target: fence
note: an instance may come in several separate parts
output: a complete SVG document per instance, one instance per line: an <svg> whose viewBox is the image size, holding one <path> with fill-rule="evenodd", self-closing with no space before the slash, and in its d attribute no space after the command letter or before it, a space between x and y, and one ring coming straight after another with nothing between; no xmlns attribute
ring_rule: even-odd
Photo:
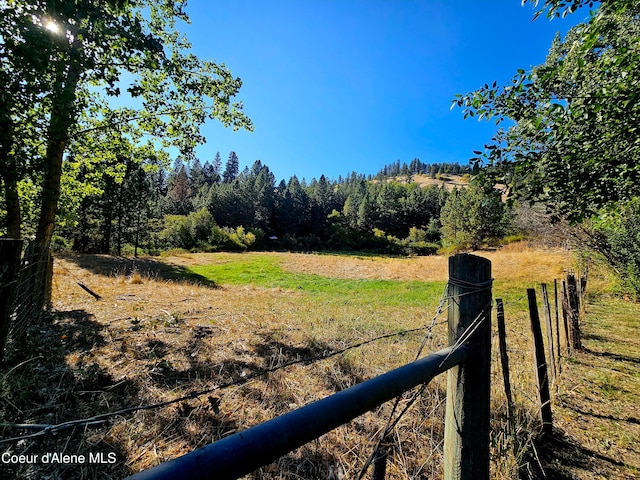
<svg viewBox="0 0 640 480"><path fill-rule="evenodd" d="M536 383L538 395L541 427L540 434L551 435L553 426L553 417L551 407L551 385L555 384L561 367L560 326L559 317L562 304L564 335L567 355L582 349L580 338L580 323L584 313L587 278L587 272L578 281L574 272L568 272L562 283L562 299L559 303L558 280L554 281L555 326L551 312L551 304L546 283L540 284L547 335L547 348L545 349L536 293L535 289L527 289L527 296L533 345ZM513 403L510 378L505 326L505 316L503 300L498 298L496 302L498 325L499 347L510 428L513 432Z"/></svg>
<svg viewBox="0 0 640 480"><path fill-rule="evenodd" d="M428 382L441 373L448 371L444 453L445 457L444 474L446 479L489 480L489 397L490 393L491 307L491 263L483 258L462 253L449 259L449 295L456 300L450 304L448 315L450 347L333 395L254 427L132 476L130 480L193 479L235 479L271 462L278 458L419 385Z"/></svg>
<svg viewBox="0 0 640 480"><path fill-rule="evenodd" d="M1 238L0 243L0 361L3 360L5 347L8 341L18 342L26 332L30 323L42 313L43 309L49 305L51 300L51 279L53 267L53 260L49 248L43 251L33 242L28 243L23 255L22 249L24 244L22 240Z"/></svg>
<svg viewBox="0 0 640 480"><path fill-rule="evenodd" d="M472 255L458 255L449 259L449 347L427 357L297 410L130 477L134 479L193 478L238 478L274 460L414 387L429 382L438 375L448 370L444 450L445 479L489 478L489 400L491 333L490 321L491 297L491 266L489 261ZM549 384L553 385L555 369L560 367L560 327L564 325L567 353L577 350L578 346L570 341L579 339L579 316L583 310L586 275L578 280L571 272L562 283L563 300L558 300L558 281L554 285L556 314L554 331L547 289L541 286L546 323L549 363L546 359L534 290L527 291L532 321L532 336L534 340L542 432L551 432L552 424ZM25 291L36 265L50 265L50 260L35 260L25 253L20 269L20 248L14 249L12 254L6 254L5 242L0 242L0 301L6 303L8 289L14 288L21 292L11 305L34 308ZM502 301L496 298L500 336L500 348L511 429L513 434L513 415ZM384 479L384 463L374 463L374 479ZM561 325L559 304L565 307L562 311L564 321ZM12 322L20 318L12 312ZM24 328L24 318L17 329ZM575 298L569 298L570 292L575 292ZM88 422L67 422L74 425ZM568 330L575 327L573 334Z"/></svg>

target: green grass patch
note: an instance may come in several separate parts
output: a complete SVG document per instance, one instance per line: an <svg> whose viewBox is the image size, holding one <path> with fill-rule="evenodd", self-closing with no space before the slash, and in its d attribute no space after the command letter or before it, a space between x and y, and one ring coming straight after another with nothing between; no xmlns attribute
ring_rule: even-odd
<svg viewBox="0 0 640 480"><path fill-rule="evenodd" d="M417 306L433 303L433 297L440 298L445 282L402 281L371 279L348 279L328 277L319 275L286 271L279 263L278 259L267 256L252 255L245 258L235 257L231 260L222 260L214 264L196 265L185 269L185 273L193 278L205 279L218 285L251 285L259 287L296 291L317 297L340 299L353 303L374 303L387 306Z"/></svg>

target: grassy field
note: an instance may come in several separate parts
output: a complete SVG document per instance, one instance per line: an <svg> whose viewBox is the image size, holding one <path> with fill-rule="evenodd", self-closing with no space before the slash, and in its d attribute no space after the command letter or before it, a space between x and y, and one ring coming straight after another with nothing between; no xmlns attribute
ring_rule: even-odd
<svg viewBox="0 0 640 480"><path fill-rule="evenodd" d="M55 260L53 321L35 327L25 346L13 354L0 371L2 393L0 419L3 424L27 423L54 424L135 406L149 405L178 399L193 392L208 391L197 398L115 416L106 422L0 446L15 454L55 451L69 453L111 452L118 461L108 465L0 465L0 469L17 478L119 478L177 456L413 360L426 331L388 337L323 360L304 362L379 336L433 325L427 344L427 352L445 347L446 314L435 317L447 278L446 257L393 258L370 256L272 253L179 255L135 260L102 256L67 256ZM568 252L540 250L517 244L499 251L479 253L493 260L494 297L504 299L517 421L516 437L508 434L504 394L495 338L492 403L492 478L542 478L541 465L549 478L634 478L639 469L637 404L640 396L637 368L640 348L636 339L638 306L597 294L584 322L586 351L565 359L553 401L557 435L545 443L534 441L538 425L530 338L525 290L560 277L573 260ZM356 478L390 412L387 404L258 471L250 479ZM388 474L389 479L440 479L445 376L435 380L396 428ZM30 432L3 427L2 439ZM103 296L97 302L77 285L81 283ZM300 362L261 376L262 371L296 361Z"/></svg>

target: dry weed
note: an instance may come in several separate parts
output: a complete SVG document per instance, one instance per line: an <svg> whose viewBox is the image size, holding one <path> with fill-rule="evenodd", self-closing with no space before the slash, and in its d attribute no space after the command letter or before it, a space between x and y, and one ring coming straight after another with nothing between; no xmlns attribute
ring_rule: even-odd
<svg viewBox="0 0 640 480"><path fill-rule="evenodd" d="M137 262L101 256L68 257L55 260L54 320L50 328L60 357L32 363L61 373L50 380L55 383L67 378L69 383L57 399L66 398L68 407L60 406L55 419L40 418L35 407L21 406L22 411L32 412L33 421L50 423L106 412L133 405L155 404L245 378L290 361L317 356L383 332L413 328L429 323L439 299L420 308L374 310L366 305L356 308L345 301L313 306L301 292L248 286L210 286L179 280L181 267L220 260L219 254L184 254L157 261L148 259ZM171 405L120 417L101 427L77 433L72 443L77 449L113 448L119 460L114 476L135 472L175 457L411 361L421 340L418 334L382 341L312 365L295 365L230 388ZM375 437L384 427L391 408L387 404L260 470L252 478L354 478L370 453ZM387 479L440 478L444 377L438 377L396 429ZM272 253L286 270L342 278L369 278L398 280L447 281L447 259L442 257L393 258ZM505 251L480 253L493 261L495 277L502 282L526 282L549 281L568 264L566 251L516 250ZM527 412L535 410L527 322L511 316L508 333L514 370L512 374L521 429L534 428L535 421ZM513 450L512 438L506 434L505 403L500 374L496 369L492 424L496 433L493 468L494 478L506 478L515 471L518 461L504 452ZM445 326L438 325L426 350L435 351L445 345ZM77 286L80 281L103 297L98 302ZM23 420L24 415L5 411L5 422Z"/></svg>

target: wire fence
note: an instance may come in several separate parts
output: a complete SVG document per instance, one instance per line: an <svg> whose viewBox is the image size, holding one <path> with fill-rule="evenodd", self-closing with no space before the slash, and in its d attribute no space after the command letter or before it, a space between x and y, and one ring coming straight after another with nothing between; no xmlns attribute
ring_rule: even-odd
<svg viewBox="0 0 640 480"><path fill-rule="evenodd" d="M53 424L43 423L5 423L0 425L5 432L31 432L31 433L12 436L0 440L0 444L5 446L22 444L26 441L44 437L59 436L62 432L72 429L83 429L107 424L115 420L121 420L137 412L156 410L202 397L215 392L221 393L232 387L238 387L260 378L296 365L302 365L311 367L322 361L344 354L349 351L389 339L406 337L420 334L422 338L415 358L418 358L433 336L433 328L446 323L446 319L441 320L451 300L456 298L447 295L446 287L436 310L428 323L421 327L391 332L350 344L342 348L330 351L325 351L315 356L299 358L274 365L270 368L265 368L254 372L241 378L201 390L193 391L181 396L167 401L131 406L100 414ZM410 400L402 400L407 403L404 409L391 425L387 425L385 432L387 437L410 407L414 403L420 398L422 390L414 393ZM27 331L28 323L24 322L18 325L14 332L23 333ZM437 398L431 410L435 411L441 407L444 395ZM26 262L26 268L32 268L33 261ZM18 298L27 299L23 292ZM390 415L389 421L393 420Z"/></svg>
<svg viewBox="0 0 640 480"><path fill-rule="evenodd" d="M418 328L390 332L315 355L282 362L256 371L243 377L203 389L195 390L167 401L130 406L83 418L57 423L22 423L2 424L0 427L8 431L33 433L14 436L0 440L0 445L11 445L77 428L81 429L104 425L116 419L121 419L140 411L151 411L196 399L215 392L221 393L232 387L237 387L297 365L312 367L323 361L387 339L406 337L421 334L422 338L414 358L419 358L432 336L435 327L446 323L442 318L451 303L458 302L460 298L475 292L469 291L455 295L449 295L449 283L445 289L430 321ZM15 311L10 332L12 342L17 341L26 333L34 317L41 314L43 308L35 306L39 303L28 289L35 275L42 275L43 270L51 268L51 256L27 256L28 248L24 256L15 299ZM371 453L362 466L358 478L363 478L367 471L385 449L392 449L397 457L409 455L397 429L412 406L424 399L425 384L407 396L398 397L390 408L387 421L375 439L371 438ZM514 395L520 404L529 404L531 408L521 408L521 414L525 415L531 410L535 410L536 398L532 383L533 371L530 367L531 338L525 329L509 328L509 353L517 359L512 374L514 381ZM431 452L418 468L412 470L410 478L422 478L428 468L428 460L442 453L442 436L440 432L429 437ZM492 400L496 411L504 411L504 395L500 390L498 361L492 360L492 385L496 385ZM442 417L445 397L436 390L425 409L432 413L437 412ZM499 448L509 449L513 438L505 436L495 441ZM526 299L524 295L504 302L508 310L510 306L518 306ZM477 317L463 336L472 334L478 326ZM498 349L493 346L494 358ZM504 422L501 417L492 421ZM522 322L509 322L510 326ZM341 478L336 473L333 478ZM494 343L498 340L494 334Z"/></svg>
<svg viewBox="0 0 640 480"><path fill-rule="evenodd" d="M11 429L37 430L36 433L4 439L0 439L0 445L13 443L49 434L54 434L72 428L92 425L93 426L105 423L117 417L122 417L139 411L160 409L175 404L198 398L216 392L220 392L233 387L237 387L295 365L303 365L310 366L327 359L341 355L347 352L379 341L396 337L402 337L419 332L427 331L425 338L429 337L436 324L436 316L433 321L430 325L418 328L400 331L386 334L350 345L344 348L311 357L292 360L270 368L261 370L238 379L206 389L192 392L171 400L149 404L132 406L86 418L69 421L58 424L31 424L27 423L15 424L0 424L0 428Z"/></svg>
<svg viewBox="0 0 640 480"><path fill-rule="evenodd" d="M34 242L28 242L23 252L22 248L23 242L16 240L5 240L0 246L3 252L2 268L5 270L0 278L0 288L6 295L6 301L2 306L2 319L4 334L0 340L0 353L4 352L5 347L21 342L28 329L29 325L38 320L45 310L50 307L51 299L51 280L53 272L53 258L49 248L43 249ZM11 257L13 262L17 261L17 268L10 268L11 262L6 260L7 256Z"/></svg>

